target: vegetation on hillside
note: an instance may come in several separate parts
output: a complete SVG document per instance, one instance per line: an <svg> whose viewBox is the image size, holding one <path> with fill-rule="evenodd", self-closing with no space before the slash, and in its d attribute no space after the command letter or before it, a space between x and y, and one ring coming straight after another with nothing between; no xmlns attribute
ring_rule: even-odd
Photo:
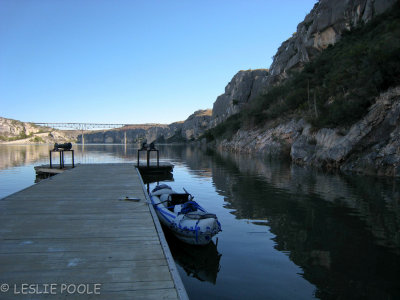
<svg viewBox="0 0 400 300"><path fill-rule="evenodd" d="M38 143L45 143L45 141L42 137L38 136L36 136L32 139L30 139L31 142Z"/></svg>
<svg viewBox="0 0 400 300"><path fill-rule="evenodd" d="M24 131L21 131L18 136L11 137L3 136L5 135L0 135L0 141L13 141L25 139L33 136L33 133L29 133L31 134L27 135L24 128Z"/></svg>
<svg viewBox="0 0 400 300"><path fill-rule="evenodd" d="M348 126L356 122L367 113L368 108L379 94L389 88L400 84L400 3L396 5L386 13L378 16L368 23L344 33L341 38L334 46L330 46L310 62L305 65L302 71L290 74L289 78L279 85L271 88L264 94L260 95L250 103L238 114L231 117L214 128L206 132L204 136L209 140L217 138L229 138L240 128L247 127L262 126L269 121L286 115L304 117L317 128L326 127Z"/></svg>

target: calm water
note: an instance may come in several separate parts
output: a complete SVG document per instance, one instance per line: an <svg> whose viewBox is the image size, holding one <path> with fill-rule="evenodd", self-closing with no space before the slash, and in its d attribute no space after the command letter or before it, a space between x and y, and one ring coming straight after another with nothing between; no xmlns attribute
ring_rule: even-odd
<svg viewBox="0 0 400 300"><path fill-rule="evenodd" d="M170 236L166 236L190 299L400 299L400 180L360 176L346 176L327 173L274 161L202 150L188 146L160 146L161 158L174 164L173 181L168 182L177 192L184 187L194 194L197 201L208 210L217 214L222 224L223 231L218 236L218 241L206 247L196 247L184 245ZM35 177L33 166L48 162L48 151L50 146L0 146L0 198L33 184ZM136 158L136 149L119 145L88 145L83 149L79 145L75 147L77 163L134 162Z"/></svg>

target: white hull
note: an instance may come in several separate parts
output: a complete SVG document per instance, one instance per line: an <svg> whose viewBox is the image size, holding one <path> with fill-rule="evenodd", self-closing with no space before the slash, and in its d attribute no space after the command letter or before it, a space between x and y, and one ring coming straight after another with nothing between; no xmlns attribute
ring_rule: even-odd
<svg viewBox="0 0 400 300"><path fill-rule="evenodd" d="M176 193L168 187L168 189L162 189L155 192L153 191L150 195L152 203L161 223L168 227L174 234L177 238L189 244L200 245L204 245L210 243L214 235L221 231L221 226L215 215L207 213L203 208L193 201L189 201L184 204L176 204L171 206L171 202L166 200L172 198L168 196ZM189 208L191 211L187 213L183 212Z"/></svg>

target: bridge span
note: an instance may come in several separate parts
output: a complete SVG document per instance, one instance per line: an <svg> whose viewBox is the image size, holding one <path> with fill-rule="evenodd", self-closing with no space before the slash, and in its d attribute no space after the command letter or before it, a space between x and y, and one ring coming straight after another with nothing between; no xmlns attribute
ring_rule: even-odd
<svg viewBox="0 0 400 300"><path fill-rule="evenodd" d="M103 129L107 129L118 128L126 126L133 125L134 124L127 124L105 123L87 123L71 122L67 123L63 122L31 122L34 124L39 126L50 127L56 129L63 129L82 130Z"/></svg>
<svg viewBox="0 0 400 300"><path fill-rule="evenodd" d="M121 128L125 126L133 125L135 124L128 124L106 123L96 123L64 122L30 122L33 124L40 126L48 127L56 129L67 130L79 130L81 131L82 139L82 144L84 144L84 131L86 131L98 129L110 129ZM124 135L125 145L127 142L126 131L125 130Z"/></svg>

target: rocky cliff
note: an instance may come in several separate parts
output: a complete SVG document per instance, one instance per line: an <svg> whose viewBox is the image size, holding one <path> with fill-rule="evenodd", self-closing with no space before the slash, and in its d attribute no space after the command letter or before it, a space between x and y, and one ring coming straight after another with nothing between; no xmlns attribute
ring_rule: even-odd
<svg viewBox="0 0 400 300"><path fill-rule="evenodd" d="M15 144L22 143L26 144L39 143L56 143L70 142L75 141L78 135L78 131L68 130L58 130L48 127L38 126L32 123L23 122L11 119L0 117L0 143Z"/></svg>
<svg viewBox="0 0 400 300"><path fill-rule="evenodd" d="M163 142L176 141L182 142L192 140L200 136L209 126L212 112L209 108L208 110L199 110L192 114L184 122L175 122L168 125L162 124L153 124L133 125L115 129L88 132L84 134L84 139L85 143L124 143L126 138L127 143L139 143L145 141L149 143L155 141L161 143ZM78 142L82 143L82 136L78 135Z"/></svg>
<svg viewBox="0 0 400 300"><path fill-rule="evenodd" d="M219 96L213 104L212 115L209 126L213 127L225 120L230 116L240 111L241 108L259 94L266 85L268 73L268 69L259 69L255 70L239 71L232 79L225 88L225 93Z"/></svg>
<svg viewBox="0 0 400 300"><path fill-rule="evenodd" d="M206 109L208 110L199 110L195 112L191 115L183 122L182 127L182 131L181 133L183 138L190 140L197 138L210 126L210 122L212 114L212 110L210 109Z"/></svg>
<svg viewBox="0 0 400 300"><path fill-rule="evenodd" d="M263 121L256 129L243 126L230 138L217 138L217 147L229 151L261 154L271 156L284 156L299 164L338 169L345 171L353 171L368 174L376 174L400 177L400 87L382 88L382 85L375 89L379 91L371 97L369 110L349 123L342 124L336 123L334 128L313 127L306 119L311 121L317 115L315 90L313 100L307 97L307 80L304 86L305 96L298 93L308 110L304 115L313 116L305 118L294 110ZM259 89L266 91L290 77L290 71L303 69L304 64L314 59L318 62L317 54L340 40L344 32L369 21L389 8L397 1L387 0L354 0L342 1L320 0L302 22L298 25L297 32L280 47L266 76L262 81L264 85ZM241 110L233 111L231 105L226 103L218 107L219 115L226 116ZM328 94L321 105L326 108L336 100ZM344 99L351 99L349 94L340 85ZM221 122L213 112L212 124ZM246 93L249 88L238 88L237 93ZM383 53L378 53L377 59L385 59ZM278 104L284 106L285 99L283 97ZM227 129L234 123L228 121ZM343 101L343 105L348 105L350 101ZM214 105L224 103L217 100ZM393 33L396 29L386 29ZM399 24L394 21L386 24ZM398 20L393 15L391 20ZM356 90L352 95L358 95ZM381 75L377 72L373 76ZM363 74L354 74L358 77ZM314 101L314 106L309 102ZM398 43L394 42L396 48ZM380 95L374 99L375 95Z"/></svg>
<svg viewBox="0 0 400 300"><path fill-rule="evenodd" d="M297 31L289 39L282 43L274 57L268 72L266 69L260 70L239 71L232 79L225 89L225 93L219 96L214 103L212 118L209 127L213 127L225 120L230 116L238 112L243 108L245 104L256 98L259 93L267 90L270 86L287 78L289 71L299 70L308 62L327 47L336 43L341 37L344 32L370 20L375 16L384 12L394 4L397 0L342 0L338 1L328 0L321 0L316 3L311 11L297 27Z"/></svg>
<svg viewBox="0 0 400 300"><path fill-rule="evenodd" d="M212 109L198 110L191 115L184 121L172 123L168 125L162 124L153 124L131 125L120 128L107 130L89 131L84 133L84 143L104 143L108 144L119 143L125 143L125 137L127 143L139 143L145 141L149 142L158 141L168 142L168 140L174 137L178 142L184 142L198 138L209 126L212 113ZM82 144L82 136L81 131L65 130L58 130L10 119L0 118L0 143L58 143L74 141Z"/></svg>
<svg viewBox="0 0 400 300"><path fill-rule="evenodd" d="M181 125L174 123L174 125L170 127L168 125L158 124L147 124L127 126L121 128L106 130L93 131L84 133L84 143L104 143L108 144L119 143L125 143L125 136L126 138L126 142L131 144L134 143L140 143L145 141L152 142L160 136L164 136L169 137L173 135L181 126ZM82 143L82 137L80 134L78 137L78 143Z"/></svg>
<svg viewBox="0 0 400 300"><path fill-rule="evenodd" d="M313 130L311 125L304 120L289 120L268 128L249 130L239 130L230 141L225 140L218 143L221 149L235 152L252 153L257 153L269 156L283 156L290 157L292 161L300 164L339 169L343 171L352 171L367 174L375 174L400 177L400 87L396 87L382 94L377 98L375 104L371 106L367 115L347 129L341 128Z"/></svg>
<svg viewBox="0 0 400 300"><path fill-rule="evenodd" d="M383 13L394 4L397 0L348 0L344 1L320 0L314 7L301 23L298 25L296 33L281 45L274 57L273 62L270 68L270 75L266 84L272 83L280 79L286 78L288 70L300 68L317 54L329 46L336 43L340 38L343 32L351 29L361 24L369 21L376 15Z"/></svg>

